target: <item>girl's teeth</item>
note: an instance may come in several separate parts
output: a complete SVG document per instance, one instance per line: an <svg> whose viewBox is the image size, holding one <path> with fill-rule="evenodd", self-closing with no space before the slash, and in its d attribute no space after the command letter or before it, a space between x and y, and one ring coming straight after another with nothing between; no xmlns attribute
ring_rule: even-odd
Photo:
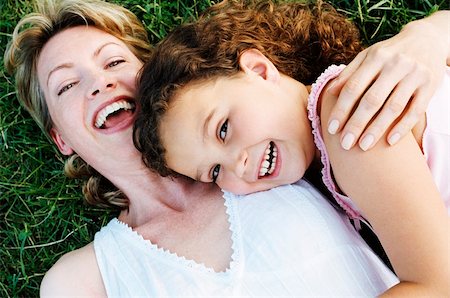
<svg viewBox="0 0 450 298"><path fill-rule="evenodd" d="M262 177L273 173L276 165L277 157L277 149L271 141L265 151L264 161L262 162L261 167L259 171L259 176Z"/></svg>

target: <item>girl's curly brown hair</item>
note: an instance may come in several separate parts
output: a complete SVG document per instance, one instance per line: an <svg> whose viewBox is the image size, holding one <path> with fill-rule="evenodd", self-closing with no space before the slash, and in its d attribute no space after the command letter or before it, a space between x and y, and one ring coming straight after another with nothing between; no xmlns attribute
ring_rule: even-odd
<svg viewBox="0 0 450 298"><path fill-rule="evenodd" d="M357 28L330 5L321 1L314 3L274 3L270 1L237 1L229 0L213 6L202 15L197 22L183 25L175 30L163 41L159 44L141 72L138 90L138 99L141 105L141 110L135 123L133 136L135 145L143 154L143 162L163 176L174 174L166 165L164 152L159 132L160 122L176 92L189 83L197 82L235 74L239 71L239 56L247 49L256 48L272 61L279 71L305 84L311 84L329 64L349 63L362 48Z"/></svg>

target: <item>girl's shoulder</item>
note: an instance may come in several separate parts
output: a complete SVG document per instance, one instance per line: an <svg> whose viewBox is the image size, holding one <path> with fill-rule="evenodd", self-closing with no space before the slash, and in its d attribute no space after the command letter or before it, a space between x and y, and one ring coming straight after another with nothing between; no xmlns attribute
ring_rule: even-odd
<svg viewBox="0 0 450 298"><path fill-rule="evenodd" d="M45 275L40 286L40 297L86 296L107 297L106 293L96 259L93 242L83 247L65 254L55 263Z"/></svg>
<svg viewBox="0 0 450 298"><path fill-rule="evenodd" d="M327 68L317 79L311 86L310 93L308 99L308 116L314 128L319 128L321 122L329 119L321 119L326 115L330 113L321 113L322 110L325 109L330 112L337 100L337 96L327 91L327 90L332 84L332 80L336 78L346 66L341 64L342 65L332 65Z"/></svg>

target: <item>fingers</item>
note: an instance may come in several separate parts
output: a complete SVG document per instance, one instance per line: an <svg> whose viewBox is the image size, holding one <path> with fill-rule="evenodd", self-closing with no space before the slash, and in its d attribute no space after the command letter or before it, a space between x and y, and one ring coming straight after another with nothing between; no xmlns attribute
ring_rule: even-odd
<svg viewBox="0 0 450 298"><path fill-rule="evenodd" d="M394 144L409 131L417 122L420 115L424 113L429 100L426 96L430 96L427 91L430 84L425 84L429 77L423 67L419 66L409 59L401 55L387 57L385 49L375 48L366 54L358 57L355 68L346 73L342 72L343 76L331 87L333 92L340 92L337 102L330 116L328 130L331 135L342 130L341 145L344 149L348 150L358 143L362 150L368 150L385 134L390 126L401 116L397 124L389 133L388 142ZM410 102L414 95L415 100ZM359 59L363 59L362 63Z"/></svg>
<svg viewBox="0 0 450 298"><path fill-rule="evenodd" d="M365 51L360 52L345 68L334 81L332 87L328 88L328 92L333 95L338 97L340 93L342 88L347 81L360 66L366 57L367 53L367 50L363 50Z"/></svg>
<svg viewBox="0 0 450 298"><path fill-rule="evenodd" d="M381 111L364 132L360 139L359 144L360 148L365 151L370 149L373 145L377 143L396 119L401 115L416 90L416 86L410 83L411 79L406 79L406 78L398 84L386 102ZM412 111L410 109L402 119L403 124L400 125L396 131L392 130L392 132L387 139L395 143L410 130L415 123ZM410 127L407 130L406 127Z"/></svg>
<svg viewBox="0 0 450 298"><path fill-rule="evenodd" d="M414 96L406 113L400 120L391 130L388 136L388 140L387 140L390 145L394 145L396 143L404 136L411 131L414 126L419 122L420 118L424 115L429 102L432 96L432 93L430 89L425 90L419 89Z"/></svg>
<svg viewBox="0 0 450 298"><path fill-rule="evenodd" d="M429 38L430 34L425 34L431 27L427 26L427 22L421 22L422 26L407 26L397 35L387 40L378 43L359 53L353 61L344 69L338 77L331 82L326 92L333 96L337 101L330 114L328 125L328 131L331 135L342 131L341 141L343 148L348 149L357 144L364 150L370 149L391 128L387 137L388 144L394 144L410 131L423 116L432 95L438 84L445 67L444 58L448 61L447 47L439 46L439 38ZM419 41L416 36L422 37Z"/></svg>
<svg viewBox="0 0 450 298"><path fill-rule="evenodd" d="M363 96L357 107L343 129L341 143L344 149L349 150L360 138L361 134L366 130L365 138L360 140L360 147L365 150L372 146L373 142L378 140L392 122L399 116L406 106L414 88L407 84L408 80L405 77L409 71L408 67L399 67L397 65L386 66L378 76L376 80L368 89ZM369 127L372 120L375 121ZM383 103L388 99L386 104ZM366 129L368 126L371 130ZM381 113L377 115L381 111Z"/></svg>
<svg viewBox="0 0 450 298"><path fill-rule="evenodd" d="M399 61L399 62L391 64L391 67L385 66L381 75L364 96L360 104L354 114L356 119L361 119L359 123L355 121L359 126L355 129L351 118L348 122L349 126L344 128L344 132L348 129L355 134L355 140L358 140L359 132L364 131L359 141L360 148L365 151L370 149L388 131L389 127L397 121L395 125L390 131L387 137L387 141L391 145L396 143L411 130L424 114L430 100L434 89L426 70L422 67L413 65L413 63ZM364 106L363 101L369 106L371 101L376 101L377 94L382 101L387 98L386 102L378 114L368 121L363 108L361 114L358 114L358 109ZM371 95L371 89L378 90L393 90L390 96L380 91L374 91L376 95ZM367 127L363 127L365 123L370 123ZM375 104L372 103L373 108L377 108ZM351 147L353 145L343 144Z"/></svg>
<svg viewBox="0 0 450 298"><path fill-rule="evenodd" d="M355 82L355 78L348 83L349 78L354 78L358 73L355 76L355 72L359 71L361 74L360 67L361 63L363 63L366 56L366 50L357 55L353 61L347 66L333 82L331 87L327 91L332 95L338 97L337 101L331 112L328 125L328 132L331 134L335 134L340 131L347 119L356 103L358 102L365 89L363 91L363 82ZM371 73L366 75L370 77Z"/></svg>

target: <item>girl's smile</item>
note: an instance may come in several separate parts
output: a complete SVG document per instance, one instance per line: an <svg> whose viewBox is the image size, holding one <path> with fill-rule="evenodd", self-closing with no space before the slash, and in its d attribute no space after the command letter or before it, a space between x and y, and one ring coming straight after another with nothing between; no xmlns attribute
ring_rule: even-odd
<svg viewBox="0 0 450 298"><path fill-rule="evenodd" d="M274 143L275 142L270 142L264 153L264 155L259 172L259 178L263 177L268 176L273 174L277 165L277 155L278 155L277 151L278 151Z"/></svg>
<svg viewBox="0 0 450 298"><path fill-rule="evenodd" d="M223 189L239 194L245 194L268 189L279 185L293 183L301 178L313 159L315 150L309 121L306 115L306 104L308 93L305 86L271 68L267 59L256 55L252 68L248 68L231 77L222 77L202 82L193 82L184 87L175 95L162 119L159 131L163 145L166 150L165 156L168 167L177 172L202 182L215 182Z"/></svg>

